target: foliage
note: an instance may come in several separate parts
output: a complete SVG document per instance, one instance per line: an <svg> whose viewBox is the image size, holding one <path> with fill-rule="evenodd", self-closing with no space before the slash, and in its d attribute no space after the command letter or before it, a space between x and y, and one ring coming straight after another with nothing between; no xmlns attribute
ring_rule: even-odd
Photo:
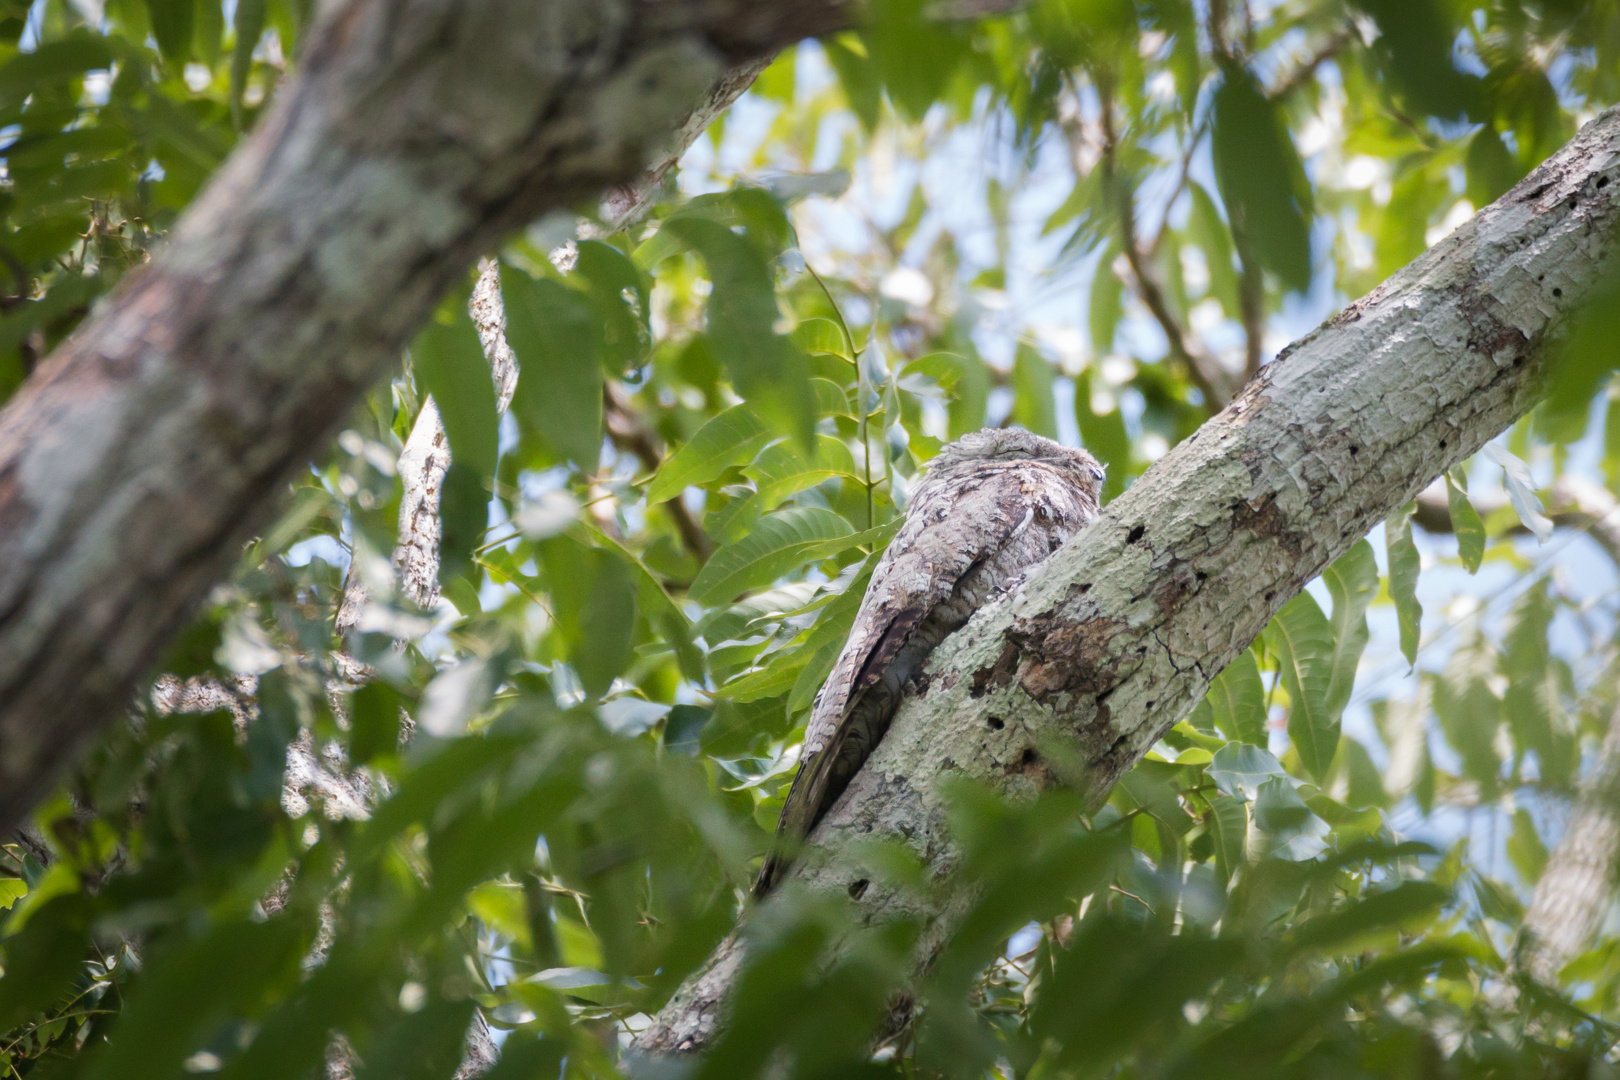
<svg viewBox="0 0 1620 1080"><path fill-rule="evenodd" d="M378 388L162 667L210 694L145 696L0 860L0 1070L11 1076L313 1075L338 1035L365 1075L450 1076L476 1005L506 1037L496 1076L614 1076L620 1047L734 924L792 774L804 718L916 479L945 440L1005 419L1090 446L1108 465L1110 498L1201 422L1297 325L1299 306L1359 295L1520 177L1620 90L1620 10L1610 3L1192 5L1181 0L1039 0L1015 15L972 23L923 21L925 4L888 0L866 29L782 55L737 112L756 127L740 182L690 156L685 191L622 231L557 247L576 223L542 220L499 253L509 338L523 371L504 427L460 295L446 300L389 386ZM1610 937L1570 963L1563 993L1523 982L1511 955L1527 896L1613 701L1611 596L1593 600L1527 556L1506 512L1476 514L1484 461L1447 481L1457 552L1397 516L1357 546L1217 679L1207 699L1090 813L1065 790L1017 807L967 787L952 794L963 872L949 887L970 915L918 989L915 1022L888 1030L920 927L856 928L846 904L791 892L746 925L754 957L731 1029L704 1074L1205 1075L1600 1073L1615 1038L1620 952ZM281 0L111 2L104 12L45 0L0 11L0 109L6 110L0 247L16 287L0 304L0 394L8 393L160 236L273 93L306 12ZM455 455L442 499L444 604L420 612L388 586L401 492L393 463L431 393ZM1580 438L1620 473L1620 438L1603 436L1609 367L1590 346L1544 412L1514 430L1500 460L1566 463ZM946 192L917 178L966 139L984 169ZM359 631L339 641L332 619L351 575L374 597ZM1511 879L1455 820L1501 820ZM903 849L885 850L890 888L923 889ZM1509 467L1505 486L1527 519L1540 513L1527 473ZM1389 660L1417 692L1390 695ZM714 144L737 158L737 121ZM1058 323L1039 299L1069 296Z"/></svg>

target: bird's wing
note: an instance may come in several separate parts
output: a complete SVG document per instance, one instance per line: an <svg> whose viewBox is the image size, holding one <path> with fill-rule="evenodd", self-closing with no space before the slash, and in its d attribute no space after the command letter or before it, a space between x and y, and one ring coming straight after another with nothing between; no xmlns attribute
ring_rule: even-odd
<svg viewBox="0 0 1620 1080"><path fill-rule="evenodd" d="M969 477L928 477L915 493L904 523L874 571L845 646L815 702L807 728L802 760L786 799L778 827L778 838L800 838L807 835L826 808L834 767L851 732L853 716L863 694L876 683L929 613L950 597L961 581L1001 550L1031 524L1035 505L1020 468L989 466ZM768 857L755 891L760 895L769 890L786 865L782 852Z"/></svg>

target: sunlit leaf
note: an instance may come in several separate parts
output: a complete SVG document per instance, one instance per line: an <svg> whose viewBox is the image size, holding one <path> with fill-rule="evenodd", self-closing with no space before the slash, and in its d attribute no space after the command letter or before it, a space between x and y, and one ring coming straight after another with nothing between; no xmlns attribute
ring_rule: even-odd
<svg viewBox="0 0 1620 1080"><path fill-rule="evenodd" d="M1545 544L1550 538L1553 524L1545 515L1544 508L1537 493L1534 480L1526 463L1495 442L1484 446L1484 455L1503 469L1505 486L1512 506L1522 522L1536 537L1539 542Z"/></svg>
<svg viewBox="0 0 1620 1080"><path fill-rule="evenodd" d="M765 517L749 536L718 551L705 565L690 589L691 596L700 602L727 600L746 590L765 586L806 561L806 552L817 548L822 542L844 539L855 532L843 518L829 510L807 507L786 510Z"/></svg>
<svg viewBox="0 0 1620 1080"><path fill-rule="evenodd" d="M1267 745L1265 693L1253 651L1244 650L1213 681L1206 698L1212 709L1212 721L1218 730L1230 740L1239 741L1263 748Z"/></svg>
<svg viewBox="0 0 1620 1080"><path fill-rule="evenodd" d="M1359 662L1369 637L1365 612L1379 589L1376 561L1371 546L1366 540L1361 540L1325 570L1322 576L1333 602L1331 624L1334 640L1332 675L1327 697L1328 714L1335 720L1339 719L1350 699Z"/></svg>
<svg viewBox="0 0 1620 1080"><path fill-rule="evenodd" d="M738 405L724 411L710 420L661 466L647 492L648 502L661 502L680 494L686 487L707 484L718 477L729 467L749 460L774 437L771 430L747 405Z"/></svg>
<svg viewBox="0 0 1620 1080"><path fill-rule="evenodd" d="M1388 563L1388 590L1397 612L1401 650L1409 664L1415 665L1421 627L1422 607L1415 593L1420 567L1420 559L1412 537L1411 517L1416 503L1407 503L1384 522Z"/></svg>
<svg viewBox="0 0 1620 1080"><path fill-rule="evenodd" d="M1267 649L1277 657L1280 678L1289 695L1289 736L1306 769L1319 780L1327 775L1339 742L1340 722L1332 707L1332 683L1335 667L1335 645L1332 628L1313 597L1303 591L1280 610L1265 630Z"/></svg>

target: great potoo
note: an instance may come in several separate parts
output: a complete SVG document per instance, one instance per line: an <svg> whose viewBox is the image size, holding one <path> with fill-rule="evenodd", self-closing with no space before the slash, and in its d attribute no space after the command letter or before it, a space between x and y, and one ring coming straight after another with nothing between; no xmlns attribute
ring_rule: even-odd
<svg viewBox="0 0 1620 1080"><path fill-rule="evenodd" d="M876 566L845 645L813 705L800 763L780 817L776 852L768 856L755 887L756 897L772 889L789 865L789 846L806 836L843 791L885 733L906 688L939 643L1097 516L1103 469L1091 455L1020 429L983 429L943 447L909 502L902 526Z"/></svg>

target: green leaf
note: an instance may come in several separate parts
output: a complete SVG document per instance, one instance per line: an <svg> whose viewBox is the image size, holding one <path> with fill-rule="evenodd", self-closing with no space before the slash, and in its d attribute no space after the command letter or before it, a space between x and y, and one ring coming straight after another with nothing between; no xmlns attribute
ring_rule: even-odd
<svg viewBox="0 0 1620 1080"><path fill-rule="evenodd" d="M441 529L439 579L444 586L450 586L471 564L473 550L480 545L488 526L490 492L485 473L454 456L441 485L439 510Z"/></svg>
<svg viewBox="0 0 1620 1080"><path fill-rule="evenodd" d="M1265 748L1268 742L1264 688L1254 654L1251 650L1245 650L1214 679L1206 697L1214 725L1227 739Z"/></svg>
<svg viewBox="0 0 1620 1080"><path fill-rule="evenodd" d="M776 507L786 498L831 478L842 477L859 480L851 453L844 442L826 435L816 435L816 456L808 460L791 440L782 440L766 448L743 473L755 483L755 493L744 500L726 518L722 539L729 541L740 538L763 514Z"/></svg>
<svg viewBox="0 0 1620 1080"><path fill-rule="evenodd" d="M762 252L753 244L719 223L697 217L677 216L666 221L661 230L669 232L703 257L713 286L707 307L707 330L715 351L740 394L806 447L811 444L816 415L808 361L790 339L777 334L775 328L779 315L773 276Z"/></svg>
<svg viewBox="0 0 1620 1080"><path fill-rule="evenodd" d="M454 461L465 463L479 476L493 476L496 467L498 440L498 415L493 381L477 333L461 304L452 302L447 318L431 320L411 345L412 366L423 386L433 397L447 436Z"/></svg>
<svg viewBox="0 0 1620 1080"><path fill-rule="evenodd" d="M633 633L637 610L636 588L629 568L623 560L608 552L598 552L588 596L579 616L579 640L570 657L585 689L597 698L607 692L615 678L628 666L632 656Z"/></svg>
<svg viewBox="0 0 1620 1080"><path fill-rule="evenodd" d="M1217 877L1223 884L1231 879L1232 874L1246 862L1246 845L1248 822L1248 806L1246 801L1227 794L1215 794L1209 800L1211 809L1210 828L1215 844L1216 866Z"/></svg>
<svg viewBox="0 0 1620 1080"><path fill-rule="evenodd" d="M1293 932L1293 942L1296 947L1317 949L1340 946L1370 931L1379 931L1412 926L1414 922L1432 917L1450 898L1450 891L1432 882L1408 881L1389 889L1373 893L1342 909L1310 918Z"/></svg>
<svg viewBox="0 0 1620 1080"><path fill-rule="evenodd" d="M239 129L243 126L242 105L248 78L251 72L253 54L263 34L265 25L267 0L237 0L234 18L234 37L230 73L230 98L233 120Z"/></svg>
<svg viewBox="0 0 1620 1080"><path fill-rule="evenodd" d="M152 32L165 62L174 68L181 68L191 57L197 0L146 0Z"/></svg>
<svg viewBox="0 0 1620 1080"><path fill-rule="evenodd" d="M1212 146L1217 181L1239 249L1249 251L1289 289L1305 293L1311 282L1310 220L1312 212L1309 183L1286 126L1254 75L1247 69L1228 63L1214 96Z"/></svg>
<svg viewBox="0 0 1620 1080"><path fill-rule="evenodd" d="M874 130L881 116L881 85L876 67L866 54L866 46L851 34L823 39L821 46L835 71L850 107L868 133Z"/></svg>
<svg viewBox="0 0 1620 1080"><path fill-rule="evenodd" d="M665 747L672 752L694 757L699 753L701 735L714 714L711 710L694 705L677 704L671 708L664 721L663 740Z"/></svg>
<svg viewBox="0 0 1620 1080"><path fill-rule="evenodd" d="M399 692L380 679L375 679L356 691L351 701L351 729L349 741L349 756L351 763L357 766L367 764L379 756L396 753L399 747L400 712L405 699Z"/></svg>
<svg viewBox="0 0 1620 1080"><path fill-rule="evenodd" d="M1350 699L1358 665L1369 635L1365 612L1379 589L1376 561L1371 545L1364 538L1325 570L1322 576L1333 601L1331 622L1334 640L1334 649L1328 698L1328 713L1337 723Z"/></svg>
<svg viewBox="0 0 1620 1080"><path fill-rule="evenodd" d="M1020 343L1017 347L1012 375L1014 398L1013 414L1016 422L1027 430L1054 439L1058 437L1053 389L1054 377L1051 364L1034 349L1026 344Z"/></svg>
<svg viewBox="0 0 1620 1080"><path fill-rule="evenodd" d="M830 510L808 507L785 510L765 517L751 535L716 552L704 566L691 586L690 596L699 603L728 602L741 592L767 585L816 556L810 554L825 543L851 537L855 532L842 517Z"/></svg>
<svg viewBox="0 0 1620 1080"><path fill-rule="evenodd" d="M596 311L601 349L598 355L606 373L618 376L638 364L645 353L649 338L649 296L645 277L630 259L617 249L601 241L582 241L577 246L577 257L572 273L585 281Z"/></svg>
<svg viewBox="0 0 1620 1080"><path fill-rule="evenodd" d="M1422 609L1415 592L1421 561L1412 536L1411 517L1416 505L1413 501L1398 509L1385 523L1386 544L1388 563L1388 590L1397 612L1401 652L1414 667L1419 643Z"/></svg>
<svg viewBox="0 0 1620 1080"><path fill-rule="evenodd" d="M1089 328L1093 352L1099 357L1112 353L1117 327L1123 315L1123 283L1111 265L1117 250L1109 246L1098 261L1092 281L1089 297Z"/></svg>
<svg viewBox="0 0 1620 1080"><path fill-rule="evenodd" d="M1191 239L1202 250L1210 280L1209 292L1221 305L1228 316L1236 318L1241 314L1239 272L1233 261L1234 253L1230 234L1212 198L1202 186L1194 182L1189 185L1191 209L1188 226Z"/></svg>
<svg viewBox="0 0 1620 1080"><path fill-rule="evenodd" d="M1521 521L1536 537L1539 543L1544 544L1549 540L1553 526L1544 513L1544 507L1536 493L1534 480L1528 466L1523 460L1496 443L1487 443L1484 449L1484 455L1503 469L1503 483L1507 490L1510 502Z"/></svg>
<svg viewBox="0 0 1620 1080"><path fill-rule="evenodd" d="M507 337L521 368L513 399L514 412L520 421L536 430L561 459L571 460L586 473L595 471L602 451L602 376L597 354L598 332L592 308L581 294L555 281L536 279L503 263L501 267L501 290L505 307Z"/></svg>
<svg viewBox="0 0 1620 1080"><path fill-rule="evenodd" d="M1467 197L1476 208L1482 208L1499 198L1526 175L1518 160L1508 148L1494 125L1487 123L1470 139L1465 161Z"/></svg>
<svg viewBox="0 0 1620 1080"><path fill-rule="evenodd" d="M1484 524L1464 492L1448 472L1445 478L1450 518L1457 541L1459 558L1471 574L1476 573L1482 562L1486 539Z"/></svg>
<svg viewBox="0 0 1620 1080"><path fill-rule="evenodd" d="M1452 64L1451 55L1458 28L1449 24L1445 7L1436 0L1355 0L1355 6L1373 17L1380 32L1372 48L1411 105L1434 116L1450 120L1477 111L1481 80L1461 74Z"/></svg>
<svg viewBox="0 0 1620 1080"><path fill-rule="evenodd" d="M20 106L27 97L46 88L80 78L87 72L109 68L114 60L106 38L82 31L77 31L62 40L42 42L32 51L13 55L0 69L0 110L10 110Z"/></svg>
<svg viewBox="0 0 1620 1080"><path fill-rule="evenodd" d="M1547 864L1549 853L1539 836L1533 820L1524 808L1514 810L1512 831L1506 843L1506 852L1521 880L1527 886L1534 886L1539 880Z"/></svg>
<svg viewBox="0 0 1620 1080"><path fill-rule="evenodd" d="M1303 591L1278 612L1265 631L1266 647L1278 658L1279 673L1290 700L1288 733L1307 771L1320 781L1327 776L1340 738L1339 718L1332 712L1329 696L1334 670L1334 642L1332 629L1313 596Z"/></svg>
<svg viewBox="0 0 1620 1080"><path fill-rule="evenodd" d="M1093 381L1097 376L1095 369L1088 367L1075 378L1074 410L1082 444L1107 470L1101 495L1104 502L1110 501L1123 491L1131 466L1130 442L1124 418L1117 405L1102 414L1093 411Z"/></svg>
<svg viewBox="0 0 1620 1080"><path fill-rule="evenodd" d="M792 332L791 337L801 350L807 353L822 353L853 361L848 345L838 324L830 319L816 317L801 320Z"/></svg>
<svg viewBox="0 0 1620 1080"><path fill-rule="evenodd" d="M1255 798L1260 785L1267 780L1286 776L1286 772L1276 757L1263 747L1233 742L1217 750L1206 770L1221 792L1230 797L1248 800Z"/></svg>
<svg viewBox="0 0 1620 1080"><path fill-rule="evenodd" d="M703 425L694 436L663 463L648 489L647 498L650 503L663 502L678 495L689 486L700 486L715 480L730 467L753 459L760 449L773 440L775 434L748 405L738 405L725 410Z"/></svg>
<svg viewBox="0 0 1620 1080"><path fill-rule="evenodd" d="M952 26L927 16L924 0L878 0L872 6L872 22L863 36L872 59L894 103L912 120L919 121L940 96L966 54L966 43Z"/></svg>

